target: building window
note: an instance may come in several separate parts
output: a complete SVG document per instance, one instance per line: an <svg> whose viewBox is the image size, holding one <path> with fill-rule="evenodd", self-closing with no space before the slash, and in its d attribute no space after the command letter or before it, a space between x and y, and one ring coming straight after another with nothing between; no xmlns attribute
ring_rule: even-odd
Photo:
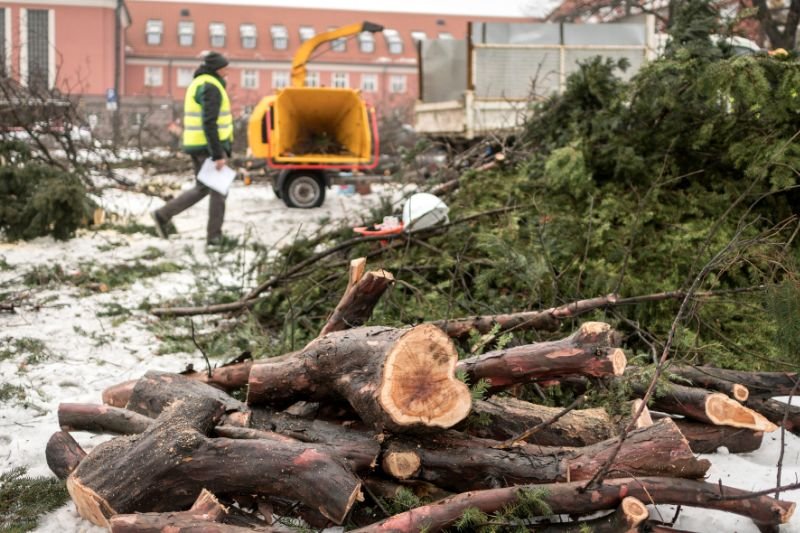
<svg viewBox="0 0 800 533"><path fill-rule="evenodd" d="M406 93L407 79L405 75L392 75L390 78L390 91L393 93Z"/></svg>
<svg viewBox="0 0 800 533"><path fill-rule="evenodd" d="M332 74L332 86L336 88L345 88L349 86L349 77L347 73L337 72Z"/></svg>
<svg viewBox="0 0 800 533"><path fill-rule="evenodd" d="M210 23L209 27L210 43L211 46L217 48L221 48L225 46L226 34L226 28L224 23Z"/></svg>
<svg viewBox="0 0 800 533"><path fill-rule="evenodd" d="M376 74L361 74L361 91L366 93L370 93L377 92L377 87L378 83Z"/></svg>
<svg viewBox="0 0 800 533"><path fill-rule="evenodd" d="M315 35L315 31L313 27L307 26L302 26L299 28L299 32L300 42L302 43L314 37Z"/></svg>
<svg viewBox="0 0 800 533"><path fill-rule="evenodd" d="M177 78L176 82L177 86L183 88L188 87L193 79L193 68L187 68L181 67L177 69Z"/></svg>
<svg viewBox="0 0 800 533"><path fill-rule="evenodd" d="M158 87L162 86L163 80L163 68L159 66L146 66L144 76L144 85L148 87Z"/></svg>
<svg viewBox="0 0 800 533"><path fill-rule="evenodd" d="M440 39L447 40L451 40L453 39L453 35L451 33L447 32L441 32L438 34L438 38Z"/></svg>
<svg viewBox="0 0 800 533"><path fill-rule="evenodd" d="M320 72L308 72L308 70L306 74L305 83L304 81L306 87L320 87Z"/></svg>
<svg viewBox="0 0 800 533"><path fill-rule="evenodd" d="M252 49L256 48L257 36L257 30L255 24L241 24L240 26L241 44L243 48L248 49Z"/></svg>
<svg viewBox="0 0 800 533"><path fill-rule="evenodd" d="M49 10L27 10L27 85L35 90L46 90L51 86L50 79L49 14Z"/></svg>
<svg viewBox="0 0 800 533"><path fill-rule="evenodd" d="M190 21L180 21L178 24L178 37L179 45L187 47L193 46L194 42L194 37L195 31L194 22Z"/></svg>
<svg viewBox="0 0 800 533"><path fill-rule="evenodd" d="M288 48L288 32L286 27L282 25L273 25L271 28L271 34L273 45L273 49L278 50L284 50Z"/></svg>
<svg viewBox="0 0 800 533"><path fill-rule="evenodd" d="M241 84L243 88L251 89L255 89L259 87L259 71L255 70L242 70L241 77Z"/></svg>
<svg viewBox="0 0 800 533"><path fill-rule="evenodd" d="M390 54L403 54L403 42L401 36L397 30L385 28L382 32L387 42L387 46Z"/></svg>
<svg viewBox="0 0 800 533"><path fill-rule="evenodd" d="M146 21L146 41L148 45L155 46L160 45L162 41L163 29L163 21L158 19L151 19Z"/></svg>
<svg viewBox="0 0 800 533"><path fill-rule="evenodd" d="M370 32L361 32L358 36L359 48L362 53L373 53L375 50L375 42L374 35Z"/></svg>
<svg viewBox="0 0 800 533"><path fill-rule="evenodd" d="M279 89L287 87L289 83L289 73L285 71L272 71L272 89Z"/></svg>
<svg viewBox="0 0 800 533"><path fill-rule="evenodd" d="M4 8L0 8L0 76L4 76L7 75L6 55L6 33L5 29L6 19L8 9Z"/></svg>
<svg viewBox="0 0 800 533"><path fill-rule="evenodd" d="M330 44L330 49L335 52L346 52L346 38L339 38L334 40ZM327 31L331 31L337 29L336 27L329 27Z"/></svg>
<svg viewBox="0 0 800 533"><path fill-rule="evenodd" d="M422 31L411 31L411 37L413 42L416 43L420 41L423 41L427 39L426 33Z"/></svg>

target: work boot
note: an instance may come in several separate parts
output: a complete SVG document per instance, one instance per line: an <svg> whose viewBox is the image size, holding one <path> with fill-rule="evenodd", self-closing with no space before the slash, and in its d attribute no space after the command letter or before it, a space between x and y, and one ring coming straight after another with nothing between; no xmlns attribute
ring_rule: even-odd
<svg viewBox="0 0 800 533"><path fill-rule="evenodd" d="M171 233L175 233L175 229L171 222L165 220L159 215L157 211L152 211L150 214L152 219L153 219L155 231L160 238L167 239Z"/></svg>

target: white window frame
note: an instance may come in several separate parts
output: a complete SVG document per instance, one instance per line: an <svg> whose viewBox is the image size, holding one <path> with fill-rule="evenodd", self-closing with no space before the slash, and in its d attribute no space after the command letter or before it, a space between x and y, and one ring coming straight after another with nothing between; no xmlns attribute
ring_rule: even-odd
<svg viewBox="0 0 800 533"><path fill-rule="evenodd" d="M12 14L11 7L4 7L5 13L4 19L5 23L4 27L5 43L4 41L5 59L5 67L6 71L2 74L10 75L12 68L12 20L11 22Z"/></svg>
<svg viewBox="0 0 800 533"><path fill-rule="evenodd" d="M373 33L369 32L361 32L358 36L359 48L360 52L365 53L375 53L375 39Z"/></svg>
<svg viewBox="0 0 800 533"><path fill-rule="evenodd" d="M342 52L346 52L347 48L347 39L343 37L332 40L330 43L330 50L338 53ZM336 27L329 27L328 29L329 31L337 29Z"/></svg>
<svg viewBox="0 0 800 533"><path fill-rule="evenodd" d="M178 42L179 46L190 47L194 45L195 29L195 25L193 21L178 21ZM188 43L183 39L188 38Z"/></svg>
<svg viewBox="0 0 800 533"><path fill-rule="evenodd" d="M276 24L271 26L270 33L272 41L273 50L284 50L288 49L289 43L289 35L287 27L283 25Z"/></svg>
<svg viewBox="0 0 800 533"><path fill-rule="evenodd" d="M176 74L176 86L180 88L184 88L188 87L191 83L193 79L194 75L194 69L190 67L178 67Z"/></svg>
<svg viewBox="0 0 800 533"><path fill-rule="evenodd" d="M387 48L390 54L398 55L403 53L404 49L404 44L402 38L400 34L397 30L389 28L385 28L382 32L386 40Z"/></svg>
<svg viewBox="0 0 800 533"><path fill-rule="evenodd" d="M245 89L258 89L259 85L259 71L255 69L243 69L241 72L241 87Z"/></svg>
<svg viewBox="0 0 800 533"><path fill-rule="evenodd" d="M19 8L19 73L21 85L28 86L29 79L28 66L28 40L27 29L28 29L27 18L28 8ZM48 88L52 89L55 85L56 63L56 52L55 45L56 41L55 28L55 10L49 8L48 13ZM7 58L10 66L10 52L7 48ZM9 21L10 17L6 17L7 25L7 31L10 27ZM6 35L10 35L10 30Z"/></svg>
<svg viewBox="0 0 800 533"><path fill-rule="evenodd" d="M304 87L321 87L320 72L318 71L307 71L306 76L304 82Z"/></svg>
<svg viewBox="0 0 800 533"><path fill-rule="evenodd" d="M149 46L160 46L163 42L163 35L164 31L163 20L159 19L149 19L146 21L145 28L146 44ZM155 43L150 40L155 37Z"/></svg>
<svg viewBox="0 0 800 533"><path fill-rule="evenodd" d="M209 43L212 48L224 48L226 44L226 27L225 23L221 22L210 22L209 25ZM215 39L221 39L221 45L219 40L215 42Z"/></svg>
<svg viewBox="0 0 800 533"><path fill-rule="evenodd" d="M418 42L423 41L427 39L427 34L425 33L427 32L414 30L410 32L411 37L413 42L416 44Z"/></svg>
<svg viewBox="0 0 800 533"><path fill-rule="evenodd" d="M240 30L241 46L245 49L255 49L257 45L257 28L255 24L249 23L242 23L239 28Z"/></svg>
<svg viewBox="0 0 800 533"><path fill-rule="evenodd" d="M144 87L159 87L163 86L163 66L144 66Z"/></svg>
<svg viewBox="0 0 800 533"><path fill-rule="evenodd" d="M300 44L314 37L316 34L314 27L310 26L300 26L298 32L299 32Z"/></svg>
<svg viewBox="0 0 800 533"><path fill-rule="evenodd" d="M391 93L396 94L403 94L407 92L407 76L403 74L395 74L390 76L390 80L389 87Z"/></svg>
<svg viewBox="0 0 800 533"><path fill-rule="evenodd" d="M454 36L449 32L440 32L438 35L438 39L446 40L450 40L454 39Z"/></svg>
<svg viewBox="0 0 800 533"><path fill-rule="evenodd" d="M378 74L368 74L364 73L366 74L361 74L361 81L360 88L362 92L367 93L374 93L378 92Z"/></svg>
<svg viewBox="0 0 800 533"><path fill-rule="evenodd" d="M331 76L331 86L335 88L349 88L349 74L345 72L334 72Z"/></svg>
<svg viewBox="0 0 800 533"><path fill-rule="evenodd" d="M281 89L289 86L289 80L290 76L288 71L272 71L272 89Z"/></svg>

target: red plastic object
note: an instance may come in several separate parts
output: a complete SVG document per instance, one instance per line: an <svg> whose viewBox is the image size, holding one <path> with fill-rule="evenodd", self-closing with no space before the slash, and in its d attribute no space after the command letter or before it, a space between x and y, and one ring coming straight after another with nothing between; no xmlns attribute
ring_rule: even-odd
<svg viewBox="0 0 800 533"><path fill-rule="evenodd" d="M366 227L354 227L353 231L363 236L381 236L394 235L402 233L404 227L402 221L397 226L387 229L379 229L371 230ZM381 240L380 242L382 246L386 246L388 244L388 240Z"/></svg>

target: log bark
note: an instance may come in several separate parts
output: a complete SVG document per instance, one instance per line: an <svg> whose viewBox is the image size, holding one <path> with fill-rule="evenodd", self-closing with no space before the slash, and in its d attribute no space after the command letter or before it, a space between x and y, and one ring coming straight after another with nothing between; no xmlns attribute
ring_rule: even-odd
<svg viewBox="0 0 800 533"><path fill-rule="evenodd" d="M662 394L653 395L652 409L674 414L679 414L697 421L717 425L723 425L757 431L770 432L776 430L777 426L763 416L721 393L716 393L703 389L675 384L670 384L669 388ZM647 386L643 382L632 380L633 391L638 394L643 394Z"/></svg>
<svg viewBox="0 0 800 533"><path fill-rule="evenodd" d="M335 331L339 331L363 325L371 316L374 308L383 294L395 280L390 272L383 270L368 272L362 276L351 266L350 282L344 294L319 334L320 337Z"/></svg>
<svg viewBox="0 0 800 533"><path fill-rule="evenodd" d="M210 377L207 371L193 371L181 373L185 377L199 381L228 392L238 389L247 385L250 369L253 364L253 359L224 365L213 369L212 369Z"/></svg>
<svg viewBox="0 0 800 533"><path fill-rule="evenodd" d="M126 409L105 405L66 403L60 403L58 409L58 418L61 429L65 431L85 431L97 433L108 433L124 435L141 433L149 427L153 420L151 418Z"/></svg>
<svg viewBox="0 0 800 533"><path fill-rule="evenodd" d="M781 395L789 395L800 377L797 372L754 372L731 370L702 366L704 367L696 367L706 374L722 381L740 384L748 388L750 398L766 398Z"/></svg>
<svg viewBox="0 0 800 533"><path fill-rule="evenodd" d="M383 472L398 479L418 478L455 492L484 489L503 484L550 483L590 479L609 457L619 441L615 438L582 448L550 448L526 444L510 450L496 449L499 442L471 437L451 431L431 436L424 440L405 439L391 441L382 457ZM696 459L682 435L673 422L665 419L649 427L633 431L628 436L612 467L612 476L632 475L660 475L693 478L702 477L710 466L709 461Z"/></svg>
<svg viewBox="0 0 800 533"><path fill-rule="evenodd" d="M687 366L681 365L673 365L667 368L668 373L690 381L694 386L724 393L736 400L740 402L745 402L749 396L749 389L744 385L717 377L714 373L717 369L712 368Z"/></svg>
<svg viewBox="0 0 800 533"><path fill-rule="evenodd" d="M643 477L634 479L608 479L595 489L583 491L585 483L581 482L529 485L468 492L396 515L375 524L354 531L358 533L373 533L386 532L409 533L420 531L423 527L429 532L439 531L451 524L460 517L467 508L476 508L486 513L494 513L505 506L517 503L519 491L543 490L545 500L555 514L583 515L589 513L617 507L625 497L631 496L647 503L691 506L730 512L751 518L757 525L766 526L788 523L797 504L771 498L767 496L758 496L745 500L729 500L722 497L746 496L748 492L740 489L692 480L652 477Z"/></svg>
<svg viewBox="0 0 800 533"><path fill-rule="evenodd" d="M796 435L800 436L800 407L796 404L800 402L800 398L794 395L791 405L776 400L768 399L756 399L748 401L746 405L778 426L782 426L788 431ZM788 410L788 417L786 415Z"/></svg>
<svg viewBox="0 0 800 533"><path fill-rule="evenodd" d="M288 404L301 399L319 400L332 397L345 398L364 422L378 428L398 432L424 430L428 428L449 428L465 418L471 407L471 396L467 386L455 378L456 350L451 340L438 329L428 324L405 329L378 327L358 328L329 334L312 342L297 354L277 362L268 361L254 365L251 371L247 400L249 404L269 403Z"/></svg>
<svg viewBox="0 0 800 533"><path fill-rule="evenodd" d="M189 506L204 487L216 494L252 494L279 495L297 500L318 510L332 521L341 523L360 492L360 482L339 462L312 445L269 441L236 440L206 436L225 411L224 405L214 398L200 397L189 400L177 400L166 409L149 429L140 435L119 437L99 445L79 465L67 480L67 487L80 515L98 525L108 527L108 519L117 514L168 511Z"/></svg>
<svg viewBox="0 0 800 533"><path fill-rule="evenodd" d="M60 431L53 434L46 445L45 454L47 465L55 475L60 479L66 479L78 466L82 460L86 457L86 453L70 434L64 431Z"/></svg>
<svg viewBox="0 0 800 533"><path fill-rule="evenodd" d="M127 404L134 387L138 381L138 379L123 382L104 389L102 393L102 403L115 407L124 408Z"/></svg>
<svg viewBox="0 0 800 533"><path fill-rule="evenodd" d="M623 375L626 364L626 359L623 351L613 346L618 343L618 335L606 324L598 322L586 322L570 336L560 340L533 344L493 351L460 361L457 368L465 372L473 384L483 378L490 381L490 390L495 391L512 385L545 379L552 379L570 375L578 375L598 377Z"/></svg>
<svg viewBox="0 0 800 533"><path fill-rule="evenodd" d="M745 453L754 451L760 448L763 438L763 432L746 429L706 424L684 419L673 419L676 424L687 440L693 452L698 453L714 453L721 446L726 447L730 453Z"/></svg>
<svg viewBox="0 0 800 533"><path fill-rule="evenodd" d="M536 533L583 533L587 531L594 533L638 533L640 524L644 523L650 515L645 504L637 498L629 496L623 498L616 510L608 515L596 519L585 521L537 526L535 529Z"/></svg>

